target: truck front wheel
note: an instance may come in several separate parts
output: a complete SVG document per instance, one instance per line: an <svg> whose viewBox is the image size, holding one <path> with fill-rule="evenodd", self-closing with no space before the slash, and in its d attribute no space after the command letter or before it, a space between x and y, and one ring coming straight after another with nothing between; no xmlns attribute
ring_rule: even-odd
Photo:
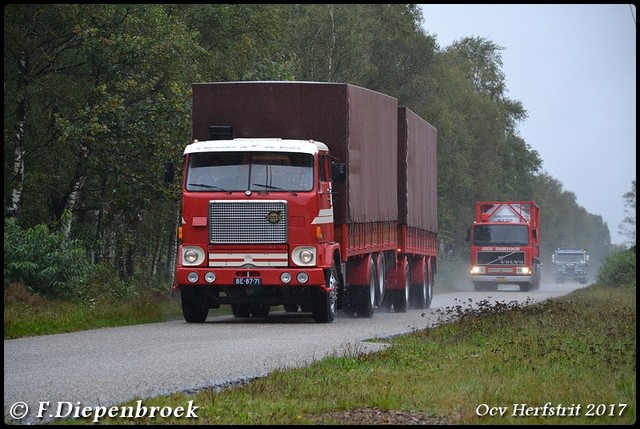
<svg viewBox="0 0 640 429"><path fill-rule="evenodd" d="M369 276L369 285L357 287L358 295L357 293L356 310L358 317L371 318L374 312L376 296L377 278L375 262L371 260Z"/></svg>
<svg viewBox="0 0 640 429"><path fill-rule="evenodd" d="M181 287L181 302L184 319L188 323L204 323L207 317L209 309L206 303L206 298L202 292L204 292L194 287Z"/></svg>
<svg viewBox="0 0 640 429"><path fill-rule="evenodd" d="M325 291L321 289L317 289L317 296L314 302L313 316L316 323L330 323L334 321L337 311L337 296L340 284L339 275L337 269L336 263L334 262L331 269L327 271L325 275L326 279L326 284L329 290Z"/></svg>

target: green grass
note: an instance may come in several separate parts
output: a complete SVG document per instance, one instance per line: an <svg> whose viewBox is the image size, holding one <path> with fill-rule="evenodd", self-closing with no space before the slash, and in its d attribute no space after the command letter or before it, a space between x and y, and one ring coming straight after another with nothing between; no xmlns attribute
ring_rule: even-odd
<svg viewBox="0 0 640 429"><path fill-rule="evenodd" d="M531 305L503 305L448 309L442 316L455 320L389 340L394 345L381 352L366 354L354 350L346 356L336 356L317 361L307 367L273 372L267 376L242 385L220 390L207 389L191 394L182 393L144 400L145 407L185 406L191 401L198 407L196 419L151 418L145 419L101 419L101 424L339 424L359 422L341 420L335 412L360 410L408 412L443 418L451 424L633 424L636 419L636 289L589 286L562 297ZM527 407L538 407L538 415L543 412L545 405L556 412L554 416L514 415L514 411ZM492 406L494 411L505 410L502 416L484 415ZM54 422L58 424L80 424L82 420ZM573 416L557 416L562 409ZM122 405L136 407L136 400Z"/></svg>
<svg viewBox="0 0 640 429"><path fill-rule="evenodd" d="M47 299L40 296L28 293L22 284L11 284L4 290L4 339L12 339L30 336L45 335L86 330L91 329L167 321L182 318L179 296L143 296L128 300L120 300L104 298L75 302Z"/></svg>

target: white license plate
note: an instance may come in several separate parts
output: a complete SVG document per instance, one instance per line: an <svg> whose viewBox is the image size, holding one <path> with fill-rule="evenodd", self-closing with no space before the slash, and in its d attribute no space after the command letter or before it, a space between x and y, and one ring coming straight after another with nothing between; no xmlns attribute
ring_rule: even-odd
<svg viewBox="0 0 640 429"><path fill-rule="evenodd" d="M263 284L261 278L241 277L237 277L235 278L234 279L234 285L251 285L251 286L255 285L259 285Z"/></svg>

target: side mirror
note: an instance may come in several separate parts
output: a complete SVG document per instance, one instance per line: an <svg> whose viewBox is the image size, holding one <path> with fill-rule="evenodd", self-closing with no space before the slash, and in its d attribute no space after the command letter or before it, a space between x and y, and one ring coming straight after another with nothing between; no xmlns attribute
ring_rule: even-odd
<svg viewBox="0 0 640 429"><path fill-rule="evenodd" d="M175 173L175 165L172 163L165 163L164 166L164 181L165 185L167 185L173 182Z"/></svg>
<svg viewBox="0 0 640 429"><path fill-rule="evenodd" d="M341 163L335 162L337 163L332 163L332 169L331 174L332 182L338 184L344 184L346 181L346 163Z"/></svg>
<svg viewBox="0 0 640 429"><path fill-rule="evenodd" d="M467 229L466 242L470 242L471 240L471 228L469 228Z"/></svg>
<svg viewBox="0 0 640 429"><path fill-rule="evenodd" d="M535 239L537 239L537 229L533 229L532 232L532 237Z"/></svg>

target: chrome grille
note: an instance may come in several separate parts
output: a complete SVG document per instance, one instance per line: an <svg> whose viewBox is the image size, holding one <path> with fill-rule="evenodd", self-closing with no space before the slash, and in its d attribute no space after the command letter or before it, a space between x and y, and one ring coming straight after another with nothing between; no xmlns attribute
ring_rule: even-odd
<svg viewBox="0 0 640 429"><path fill-rule="evenodd" d="M265 243L271 244L276 243L286 243L287 237L288 214L286 201L279 201L273 200L265 201L230 200L232 201L209 201L209 235L211 244L231 244L254 243L258 244Z"/></svg>
<svg viewBox="0 0 640 429"><path fill-rule="evenodd" d="M524 252L518 251L511 252L509 251L485 251L477 253L477 265L525 265L525 256Z"/></svg>

